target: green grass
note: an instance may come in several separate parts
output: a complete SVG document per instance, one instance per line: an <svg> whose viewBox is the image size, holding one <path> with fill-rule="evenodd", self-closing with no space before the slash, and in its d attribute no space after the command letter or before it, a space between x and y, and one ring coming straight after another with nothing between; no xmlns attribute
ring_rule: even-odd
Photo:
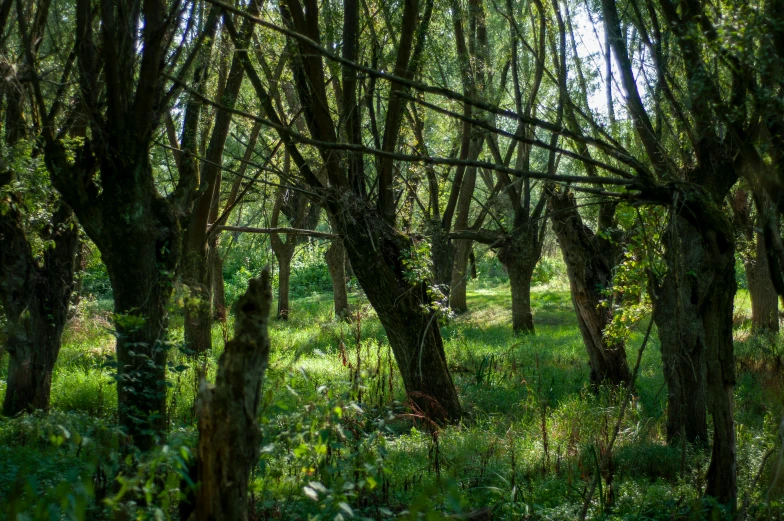
<svg viewBox="0 0 784 521"><path fill-rule="evenodd" d="M533 288L536 336L515 337L512 333L508 284L469 286L469 312L450 320L442 329L448 361L466 413L462 424L434 430L420 418L412 417L404 407L405 396L381 326L365 300L354 294L351 304L360 311L353 324L333 322L331 294L294 299L289 322L272 321L272 356L265 382L261 415L264 450L253 478L254 504L259 519L349 518L345 504L358 517L379 519L419 510L449 514L491 508L495 519L574 519L582 507L586 486L596 474L596 455L605 451L619 411L621 393L606 388L596 395L589 389L587 360L567 289L561 283ZM109 302L91 302L67 331L53 381L52 415L0 421L0 507L23 476L44 491L78 475L90 482L98 467L111 476L120 468L116 433L111 428L116 419L116 394L105 358L112 353L113 339L106 316ZM657 341L654 334L643 357L635 397L626 414L613 452L612 466L601 471L613 483L596 496L588 517L598 519L714 519L714 507L699 500L710 454L689 447L686 454L664 442L666 396ZM738 381L736 392L740 499L750 492L755 503L765 486L749 491L765 451L776 443L777 421L784 413L781 372L772 370L780 340L751 338L742 319L749 312L739 291L737 331ZM169 404L170 450L158 453L157 474L176 470L179 448L194 444L193 403L196 392L194 361L174 348L170 355L172 366L187 365L188 369L170 374ZM200 362L212 378L226 331L218 324L213 331L215 350ZM632 365L642 341L642 325L636 326L626 347ZM20 493L24 504L53 500L48 495ZM182 339L181 321L174 317L172 339ZM147 478L153 465L146 463L137 469L138 479ZM102 509L93 506L90 515L100 519ZM64 489L70 495L81 498L74 487Z"/></svg>

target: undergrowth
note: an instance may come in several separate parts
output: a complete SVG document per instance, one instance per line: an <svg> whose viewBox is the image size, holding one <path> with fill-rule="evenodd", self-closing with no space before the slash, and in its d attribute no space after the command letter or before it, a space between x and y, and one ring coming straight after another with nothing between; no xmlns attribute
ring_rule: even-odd
<svg viewBox="0 0 784 521"><path fill-rule="evenodd" d="M532 291L537 335L518 337L511 335L509 289L505 283L472 285L468 295L470 312L447 321L442 330L447 356L466 414L460 425L438 426L407 409L401 381L383 330L371 309L358 295L352 295L352 322L334 322L330 293L294 298L289 322L274 321L270 332L273 351L264 386L260 422L263 434L262 455L252 475L252 519L457 519L468 514L496 519L576 519L583 507L586 490L598 472L602 484L587 513L590 519L720 519L727 516L720 506L701 498L710 454L704 449L665 444L666 394L655 337L643 357L635 393L621 425L609 464L601 468L624 393L605 387L595 394L588 384L589 369L567 289L548 279ZM168 436L152 454L129 454L115 425L117 404L110 363L114 343L108 318L109 301L87 301L69 326L53 380L53 412L0 421L0 510L22 519L110 519L113 506L133 499L137 519L176 518L176 504L192 485L187 472L196 438L193 407L198 366L211 378L230 326L217 325L213 331L215 350L199 360L173 349L170 355ZM779 519L782 515L782 484L771 486L779 468L779 421L784 413L784 386L780 364L781 339L753 337L737 330L738 383L736 387L739 501L755 519ZM635 360L642 338L640 323L627 344L628 359ZM181 320L174 316L172 341L182 340ZM3 391L5 373L0 373L0 395ZM486 258L480 268L490 270Z"/></svg>

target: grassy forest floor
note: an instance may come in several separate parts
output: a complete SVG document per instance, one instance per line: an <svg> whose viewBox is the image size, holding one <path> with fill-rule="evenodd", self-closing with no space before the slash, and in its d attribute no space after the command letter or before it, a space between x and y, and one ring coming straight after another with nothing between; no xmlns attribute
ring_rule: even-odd
<svg viewBox="0 0 784 521"><path fill-rule="evenodd" d="M331 293L294 299L289 322L272 321L272 358L264 385L261 416L264 448L253 478L253 519L365 518L382 519L428 511L426 519L490 509L493 519L577 519L587 487L598 471L605 477L588 514L593 519L718 519L718 510L700 498L710 451L664 445L666 391L655 332L642 359L636 393L622 423L609 468L599 469L618 415L622 392L605 389L595 395L589 388L586 356L567 289L563 284L537 286L532 292L537 335L521 337L512 336L508 284L469 287L469 311L443 326L447 357L467 416L461 425L435 429L403 407L404 394L382 328L366 303L353 296L353 306L360 310L351 325L332 321ZM86 519L102 519L109 504L137 498L139 519L174 516L175 501L196 431L193 427L196 365L214 373L226 330L217 325L214 330L215 352L196 362L175 348L171 350L168 445L138 461L121 460L120 439L115 431L116 396L111 375L112 336L108 319L110 302L99 300L88 303L68 328L53 381L51 415L0 420L0 511L26 511L32 519L60 519L61 514L86 509ZM755 489L751 487L766 451L775 446L784 407L784 380L777 362L781 340L753 338L747 334L748 295L738 293L736 343L738 378L735 395L738 444L739 501L756 505L776 469L774 454ZM630 365L634 365L645 329L639 323L626 346ZM173 345L182 337L181 318L173 317ZM125 469L121 487L112 483L120 467ZM4 391L5 374L0 373L0 397ZM779 486L771 499L782 496Z"/></svg>

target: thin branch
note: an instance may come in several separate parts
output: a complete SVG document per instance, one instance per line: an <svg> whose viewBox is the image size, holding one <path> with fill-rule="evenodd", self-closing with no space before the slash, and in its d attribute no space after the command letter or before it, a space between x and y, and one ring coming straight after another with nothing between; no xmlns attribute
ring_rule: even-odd
<svg viewBox="0 0 784 521"><path fill-rule="evenodd" d="M281 234L305 236L315 237L329 239L337 239L341 237L336 234L312 230L293 228L280 227L272 228L260 228L236 226L224 225L211 225L210 232L213 228L219 231L229 231L258 234Z"/></svg>
<svg viewBox="0 0 784 521"><path fill-rule="evenodd" d="M535 179L541 179L564 182L599 184L607 184L632 187L638 184L636 179L592 178L584 176L549 174L544 172L519 170L479 160L464 160L449 158L412 155L400 153L389 152L357 144L329 142L309 138L285 126L255 115L236 109L230 109L196 92L183 84L182 88L188 92L200 97L205 103L215 107L263 124L302 143L313 146L317 148L352 151L384 157L389 157L395 160L428 164L455 165L472 166L510 174L516 176L525 176ZM170 81L179 82L180 80L170 76L166 76Z"/></svg>

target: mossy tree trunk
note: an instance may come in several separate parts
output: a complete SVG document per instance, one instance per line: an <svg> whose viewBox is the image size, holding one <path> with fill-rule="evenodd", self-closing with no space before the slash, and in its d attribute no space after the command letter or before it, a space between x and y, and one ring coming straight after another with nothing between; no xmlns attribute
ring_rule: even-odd
<svg viewBox="0 0 784 521"><path fill-rule="evenodd" d="M5 201L0 201L0 297L6 317L5 348L9 355L9 363L3 409L4 416L14 416L20 413L49 409L53 370L60 350L62 335L67 318L73 288L77 253L79 245L78 229L70 209L62 203L53 214L51 238L52 244L46 247L41 265L36 261L26 235L17 200L12 196Z"/></svg>
<svg viewBox="0 0 784 521"><path fill-rule="evenodd" d="M732 335L733 302L736 288L735 277L735 251L734 234L729 223L719 207L706 194L689 195L680 214L671 217L666 240L665 260L669 271L655 290L654 314L662 344L662 354L668 388L668 439L673 440L682 433L692 442L705 440L708 436L704 408L713 418L713 437L712 456L707 477L706 494L715 497L724 504L733 505L737 494L736 442L733 415L733 390L735 382L735 366Z"/></svg>
<svg viewBox="0 0 784 521"><path fill-rule="evenodd" d="M227 343L218 363L215 385L202 381L196 406L197 410L199 436L196 473L199 486L196 494L195 509L195 521L246 521L248 517L248 489L251 471L256 465L260 454L261 436L257 415L264 376L268 363L270 348L268 325L272 297L269 271L265 270L259 279L250 279L248 289L235 305L235 337Z"/></svg>

